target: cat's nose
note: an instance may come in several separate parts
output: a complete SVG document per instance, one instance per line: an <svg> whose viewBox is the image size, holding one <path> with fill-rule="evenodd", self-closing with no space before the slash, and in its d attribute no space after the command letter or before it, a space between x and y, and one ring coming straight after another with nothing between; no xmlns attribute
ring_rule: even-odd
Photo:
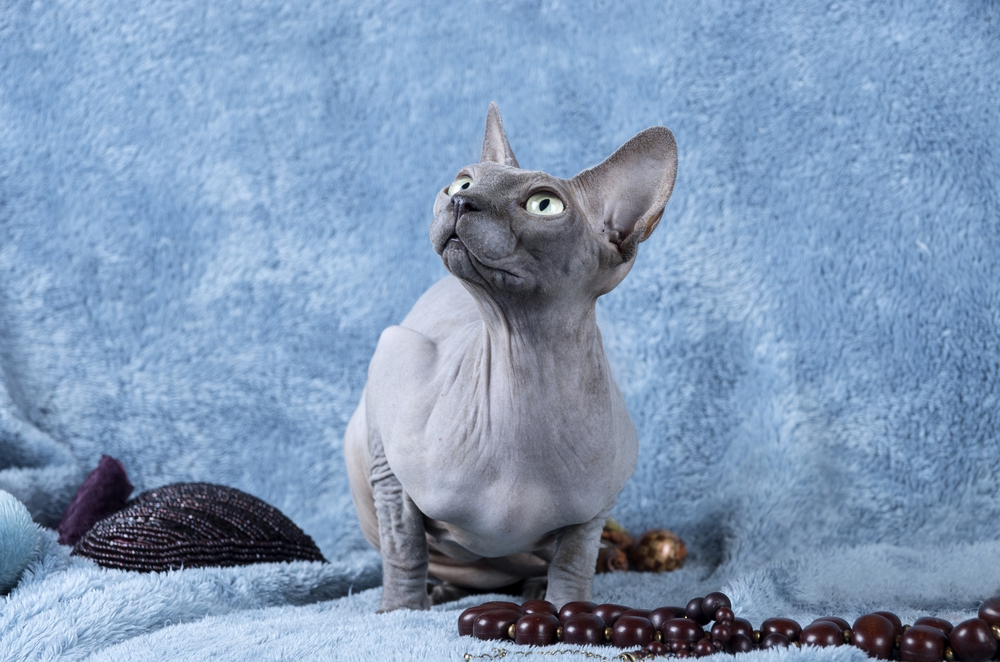
<svg viewBox="0 0 1000 662"><path fill-rule="evenodd" d="M462 196L456 195L452 197L452 203L456 219L468 212L473 212L480 211L480 209L472 199Z"/></svg>

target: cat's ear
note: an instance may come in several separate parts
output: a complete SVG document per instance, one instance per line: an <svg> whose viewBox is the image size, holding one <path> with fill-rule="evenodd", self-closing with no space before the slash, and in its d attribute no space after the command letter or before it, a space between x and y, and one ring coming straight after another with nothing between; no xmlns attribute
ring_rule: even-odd
<svg viewBox="0 0 1000 662"><path fill-rule="evenodd" d="M481 162L493 162L519 168L518 163L507 140L499 111L495 102L491 102L488 110Z"/></svg>
<svg viewBox="0 0 1000 662"><path fill-rule="evenodd" d="M617 248L624 262L634 258L638 243L648 238L659 222L674 186L677 168L677 148L673 134L664 127L653 127L640 132L599 165L579 173L573 180L586 192L587 215L597 232Z"/></svg>

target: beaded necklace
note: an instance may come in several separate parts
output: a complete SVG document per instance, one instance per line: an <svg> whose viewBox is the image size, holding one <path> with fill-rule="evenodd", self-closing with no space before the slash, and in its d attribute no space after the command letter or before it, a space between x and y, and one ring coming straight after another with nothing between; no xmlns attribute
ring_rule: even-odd
<svg viewBox="0 0 1000 662"><path fill-rule="evenodd" d="M937 617L921 617L911 625L903 625L897 615L883 610L859 617L852 625L840 617L820 617L803 628L793 619L776 617L764 620L756 630L747 619L735 617L730 599L719 591L691 600L686 607L662 607L652 610L630 608L624 605L569 602L560 609L546 600L530 600L520 604L498 600L466 609L458 618L458 634L478 639L541 646L557 643L584 645L610 644L620 649L637 648L614 657L627 662L656 657L701 657L722 652L732 654L760 649L808 645L822 647L853 645L874 658L907 662L984 662L995 658L1000 650L1000 596L991 597L980 604L978 616L956 625ZM494 655L476 656L467 653L464 659L490 658ZM506 649L495 649L496 657L505 657ZM577 651L560 650L549 653L568 653ZM703 628L714 621L710 629Z"/></svg>

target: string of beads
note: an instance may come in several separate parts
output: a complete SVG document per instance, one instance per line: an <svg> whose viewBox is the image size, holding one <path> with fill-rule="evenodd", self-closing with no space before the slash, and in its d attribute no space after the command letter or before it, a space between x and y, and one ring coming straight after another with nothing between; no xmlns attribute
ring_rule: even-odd
<svg viewBox="0 0 1000 662"><path fill-rule="evenodd" d="M545 646L557 643L583 645L609 644L620 649L638 648L614 658L628 661L665 656L681 658L702 657L721 652L732 654L779 647L811 645L821 647L853 645L874 658L907 662L983 662L1000 658L1000 595L982 601L976 617L955 625L941 618L923 617L905 626L893 612L881 611L863 615L852 624L836 616L821 617L804 627L792 619L777 617L764 620L756 630L747 619L735 617L729 597L719 591L691 600L686 607L661 607L657 609L633 609L623 605L569 602L560 609L546 600L530 600L520 604L495 600L465 610L458 618L458 634L493 641L510 641L525 645Z"/></svg>

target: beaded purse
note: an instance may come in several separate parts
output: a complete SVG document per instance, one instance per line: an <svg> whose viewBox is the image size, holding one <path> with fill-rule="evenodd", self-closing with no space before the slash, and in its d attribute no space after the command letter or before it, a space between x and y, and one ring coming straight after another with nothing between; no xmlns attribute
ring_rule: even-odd
<svg viewBox="0 0 1000 662"><path fill-rule="evenodd" d="M257 563L301 560L326 562L313 540L277 509L258 499L237 489L205 483L178 483L150 490L127 502L122 509L98 521L79 538L70 554L92 559L103 567L144 572L211 566L237 566Z"/></svg>

